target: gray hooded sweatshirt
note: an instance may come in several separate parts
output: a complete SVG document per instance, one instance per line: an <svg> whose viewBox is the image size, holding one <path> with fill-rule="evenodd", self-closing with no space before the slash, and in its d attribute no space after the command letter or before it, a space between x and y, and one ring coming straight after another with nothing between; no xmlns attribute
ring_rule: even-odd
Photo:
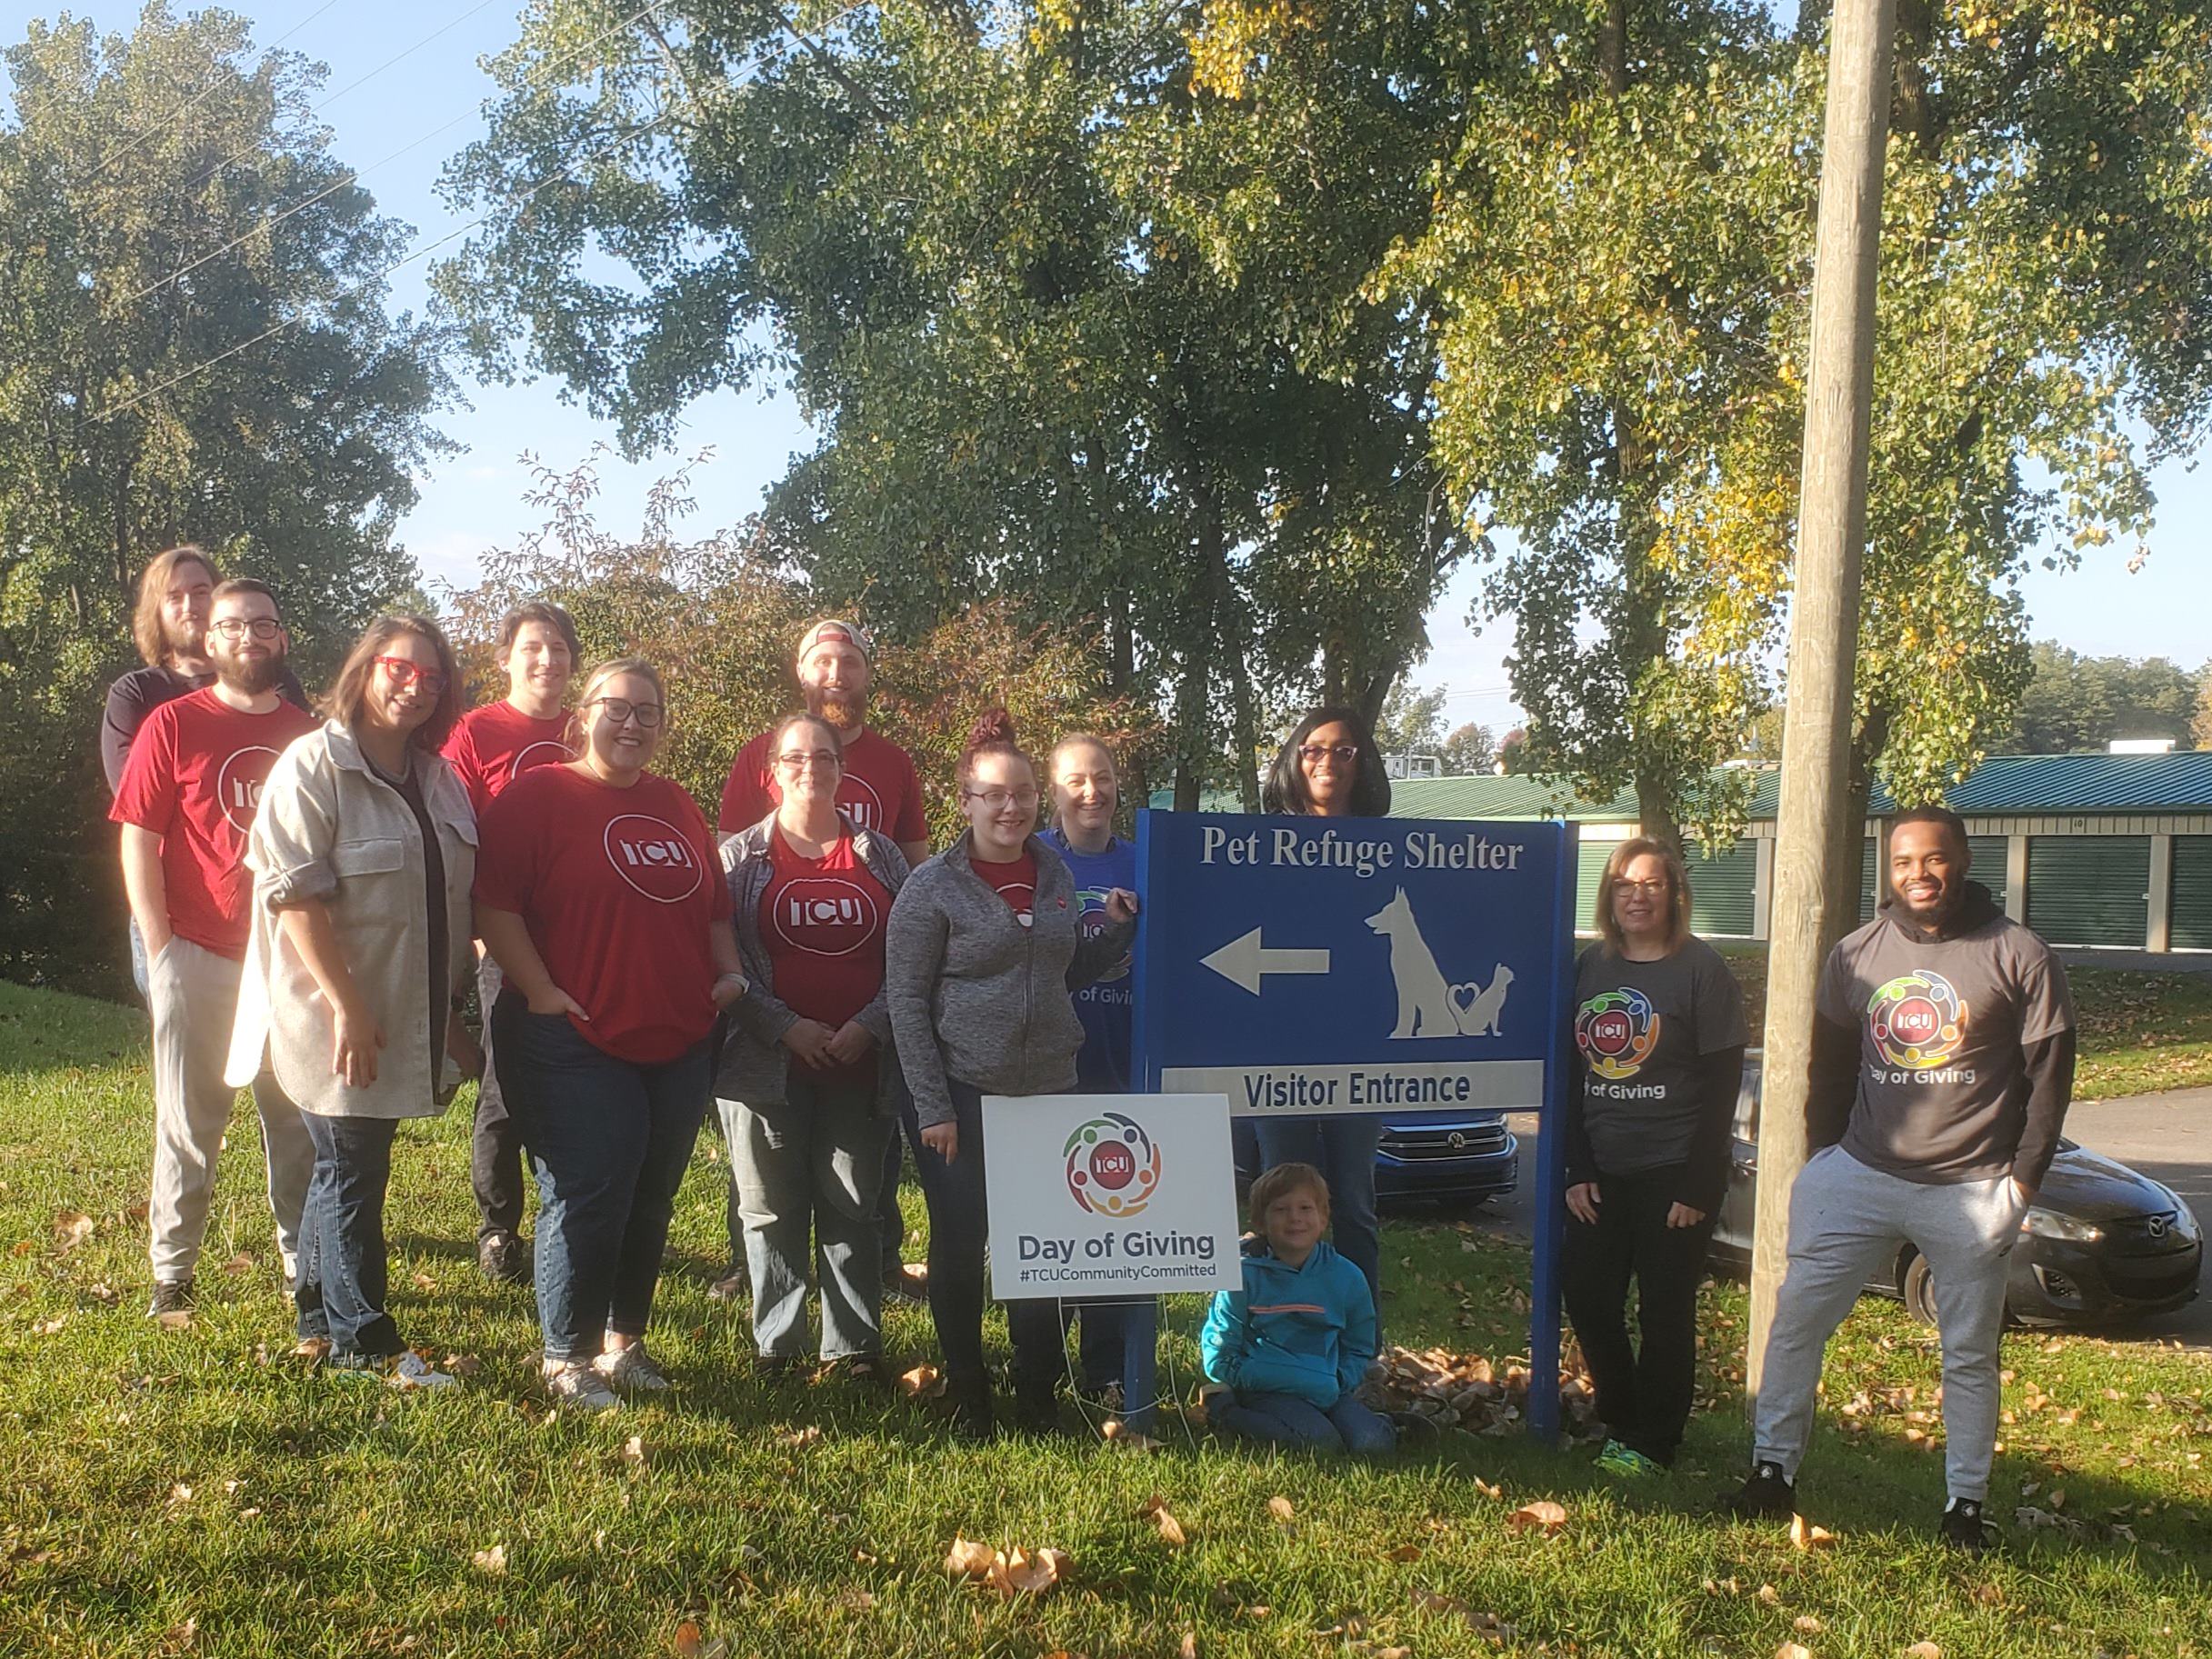
<svg viewBox="0 0 2212 1659"><path fill-rule="evenodd" d="M915 870L897 894L887 926L886 991L897 1052L922 1127L956 1120L948 1083L954 1079L986 1094L1017 1096L1073 1091L1083 1034L1070 995L1110 971L1128 954L1136 930L1132 920L1083 938L1073 877L1056 851L1035 834L1026 842L1037 873L1031 925L1024 926L1006 900L976 874L971 858L972 831Z"/></svg>

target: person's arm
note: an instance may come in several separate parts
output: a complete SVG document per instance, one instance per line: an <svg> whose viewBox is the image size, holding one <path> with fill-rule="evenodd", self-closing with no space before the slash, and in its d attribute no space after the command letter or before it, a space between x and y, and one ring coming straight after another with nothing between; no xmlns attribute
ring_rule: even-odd
<svg viewBox="0 0 2212 1659"><path fill-rule="evenodd" d="M2077 1034L2071 1026L2021 1047L2028 1090L2022 1134L2010 1173L2025 1201L2031 1202L2041 1186L2054 1157L2070 1102L2077 1056Z"/></svg>
<svg viewBox="0 0 2212 1659"><path fill-rule="evenodd" d="M732 923L727 917L717 917L709 924L710 957L716 973L711 994L717 1009L726 1008L745 995L748 983L742 964Z"/></svg>
<svg viewBox="0 0 2212 1659"><path fill-rule="evenodd" d="M105 702L99 740L103 769L113 798L119 792L133 743L147 714L143 699L137 695L128 675L111 685Z"/></svg>
<svg viewBox="0 0 2212 1659"><path fill-rule="evenodd" d="M932 1012L949 934L949 917L922 885L909 882L893 906L886 930L886 992L899 1062L912 1095L924 1141L949 1161L957 1155L956 1115L942 1054L934 1027Z"/></svg>
<svg viewBox="0 0 2212 1659"><path fill-rule="evenodd" d="M540 1014L566 1014L588 1022L588 1013L553 980L521 914L487 905L479 898L474 907L475 933L498 965L505 981L523 995L531 1013Z"/></svg>
<svg viewBox="0 0 2212 1659"><path fill-rule="evenodd" d="M1857 1098L1860 1061L1860 1038L1856 1028L1837 1024L1823 1014L1816 1014L1809 1063L1806 1147L1807 1154L1841 1142Z"/></svg>
<svg viewBox="0 0 2212 1659"><path fill-rule="evenodd" d="M120 825L120 851L123 877L130 910L138 928L149 961L166 945L172 935L165 896L165 874L162 861L163 837L134 823Z"/></svg>
<svg viewBox="0 0 2212 1659"><path fill-rule="evenodd" d="M325 900L317 897L295 899L278 909L279 923L286 940L300 957L333 1013L334 1040L332 1072L349 1086L364 1089L375 1082L378 1069L377 1052L385 1044L385 1033L365 1002L345 959Z"/></svg>
<svg viewBox="0 0 2212 1659"><path fill-rule="evenodd" d="M1206 1377L1224 1387L1236 1388L1240 1369L1248 1350L1248 1304L1245 1292L1226 1290L1216 1292L1200 1335L1202 1367Z"/></svg>
<svg viewBox="0 0 2212 1659"><path fill-rule="evenodd" d="M1108 924L1086 937L1080 935L1065 979L1069 992L1079 991L1116 970L1130 954L1136 931L1137 896L1127 889L1115 888L1109 892L1105 912Z"/></svg>
<svg viewBox="0 0 2212 1659"><path fill-rule="evenodd" d="M1730 1172L1734 1114L1741 1091L1747 1045L1737 1044L1700 1055L1695 1070L1698 1105L1697 1120L1685 1166L1683 1188L1676 1194L1668 1225L1694 1226L1717 1212L1727 1193ZM1677 1212L1691 1212L1677 1220Z"/></svg>
<svg viewBox="0 0 2212 1659"><path fill-rule="evenodd" d="M1363 1384L1368 1367L1377 1356L1379 1330L1375 1304L1364 1274L1354 1266L1345 1281L1352 1293L1339 1348L1337 1376L1341 1391L1348 1394Z"/></svg>
<svg viewBox="0 0 2212 1659"><path fill-rule="evenodd" d="M1596 1161L1587 1128L1585 1094L1590 1074L1586 1061L1577 1056L1575 1077L1567 1090L1562 1127L1566 1161L1565 1203L1570 1213L1587 1224L1596 1224L1599 1198Z"/></svg>

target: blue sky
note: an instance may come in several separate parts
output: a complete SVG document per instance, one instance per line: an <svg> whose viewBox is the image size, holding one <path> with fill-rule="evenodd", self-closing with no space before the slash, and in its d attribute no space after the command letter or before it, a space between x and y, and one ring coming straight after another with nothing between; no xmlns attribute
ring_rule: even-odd
<svg viewBox="0 0 2212 1659"><path fill-rule="evenodd" d="M267 44L296 29L286 45L330 66L324 118L334 129L335 154L360 169L383 210L413 225L425 243L459 227L433 189L441 163L482 129L475 115L492 88L477 60L515 38L517 0L342 0L318 16L325 0L268 0L233 6L255 21L257 40ZM2212 655L2203 619L2212 612L2212 469L2175 464L2157 475L2161 513L2144 569L2129 575L2123 552L2108 550L2074 573L2033 572L2024 586L2036 633L2088 653L2171 656L2191 667ZM471 406L446 412L441 425L465 447L420 481L421 502L403 525L405 541L430 576L465 585L481 549L511 540L534 519L519 500L525 476L515 457L525 449L566 468L608 435L547 382L512 386L465 385ZM712 445L716 457L696 479L702 526L731 523L756 506L763 490L811 440L789 396L721 394L695 406L675 447L685 454ZM1477 635L1466 620L1480 576L1462 570L1427 620L1434 650L1413 675L1420 685L1449 685L1448 717L1506 727L1515 718L1503 663L1511 641L1510 620L1489 623ZM646 488L675 463L668 455L632 467L608 457L603 464L605 523L634 524ZM32 17L58 15L55 6L0 0L0 44L21 40ZM69 8L108 32L128 30L137 7L98 0ZM423 305L425 261L395 276L393 303L401 307ZM394 160L375 165L458 117L459 125Z"/></svg>

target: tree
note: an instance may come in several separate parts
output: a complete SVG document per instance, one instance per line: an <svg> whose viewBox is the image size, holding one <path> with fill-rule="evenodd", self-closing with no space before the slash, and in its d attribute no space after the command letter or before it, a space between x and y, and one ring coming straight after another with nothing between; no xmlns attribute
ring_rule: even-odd
<svg viewBox="0 0 2212 1659"><path fill-rule="evenodd" d="M2184 747L2193 744L2193 722L2199 706L2200 675L2180 668L2165 658L2087 657L2048 640L2032 645L2030 679L2019 700L2012 729L1998 752L2019 754L2054 754L2102 751L2114 740L2122 738L2170 739Z"/></svg>
<svg viewBox="0 0 2212 1659"><path fill-rule="evenodd" d="M85 894L115 894L114 855L94 745L104 682L129 662L128 610L137 568L164 545L195 539L232 572L267 577L281 594L307 679L330 666L376 608L415 593L415 567L394 538L397 518L415 501L410 472L443 445L427 418L446 390L434 332L385 313L383 272L405 249L407 228L378 215L308 111L323 72L292 54L253 55L246 23L217 10L176 20L155 0L129 36L99 37L86 22L38 23L5 55L15 114L0 129L0 906L6 913L0 972L84 983L115 955L121 934L83 925Z"/></svg>
<svg viewBox="0 0 2212 1659"><path fill-rule="evenodd" d="M1286 118L1249 98L1177 5L1042 0L983 15L959 0L897 0L815 25L770 7L677 0L646 19L603 0L531 13L522 42L495 66L505 92L487 134L449 172L454 200L491 212L485 232L436 277L486 367L555 373L636 449L662 441L697 394L782 369L825 437L773 491L767 522L826 599L866 605L893 637L913 638L985 597L1007 600L1023 624L1080 641L1114 694L1167 710L1178 801L1192 805L1207 778L1236 778L1251 805L1262 735L1314 694L1358 704L1370 716L1421 642L1421 618L1469 538L1438 482L1426 435L1428 354L1406 351L1400 308L1359 286L1389 240L1418 219L1420 159L1444 115L1399 90L1384 31L1349 29L1322 63L1336 89ZM1267 235L1230 240L1215 215L1227 201ZM574 185L521 199L513 182L567 169Z"/></svg>
<svg viewBox="0 0 2212 1659"><path fill-rule="evenodd" d="M1497 746L1491 729L1480 724L1468 723L1453 729L1444 741L1440 751L1445 775L1453 776L1486 775L1492 772L1497 759Z"/></svg>
<svg viewBox="0 0 2212 1659"><path fill-rule="evenodd" d="M1444 707L1448 696L1448 687L1440 685L1422 693L1403 679L1392 688L1372 729L1376 744L1384 755L1436 754L1445 741Z"/></svg>

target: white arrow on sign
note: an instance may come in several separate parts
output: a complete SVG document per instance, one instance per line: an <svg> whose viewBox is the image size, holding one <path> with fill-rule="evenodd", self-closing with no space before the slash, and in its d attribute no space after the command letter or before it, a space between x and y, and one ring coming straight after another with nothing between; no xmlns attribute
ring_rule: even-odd
<svg viewBox="0 0 2212 1659"><path fill-rule="evenodd" d="M1256 996L1259 994L1264 974L1326 974L1330 966L1330 951L1325 948L1269 948L1262 944L1262 929L1257 927L1202 958L1202 964Z"/></svg>

